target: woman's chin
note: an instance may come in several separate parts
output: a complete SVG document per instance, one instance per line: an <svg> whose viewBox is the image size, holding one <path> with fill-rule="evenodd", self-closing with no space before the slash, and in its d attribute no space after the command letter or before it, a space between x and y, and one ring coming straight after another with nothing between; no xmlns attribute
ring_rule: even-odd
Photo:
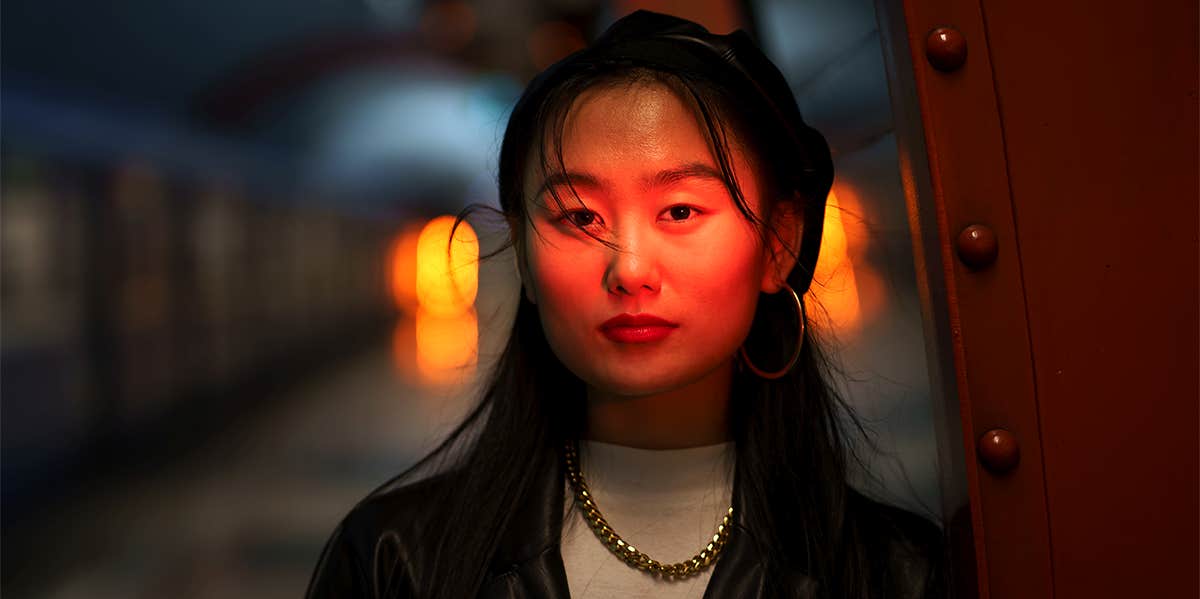
<svg viewBox="0 0 1200 599"><path fill-rule="evenodd" d="M681 369L674 371L646 366L641 366L622 372L608 373L602 376L592 377L588 384L595 391L607 396L629 398L640 398L680 390L705 378L709 371L703 368Z"/></svg>
<svg viewBox="0 0 1200 599"><path fill-rule="evenodd" d="M675 388L671 385L624 381L614 382L606 381L598 385L592 385L593 389L606 397L628 399L635 399L652 396L671 391Z"/></svg>

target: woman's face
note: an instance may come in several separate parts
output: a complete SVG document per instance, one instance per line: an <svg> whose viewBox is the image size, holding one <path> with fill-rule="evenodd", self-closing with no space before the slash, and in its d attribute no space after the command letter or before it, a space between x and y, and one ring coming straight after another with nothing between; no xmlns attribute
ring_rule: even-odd
<svg viewBox="0 0 1200 599"><path fill-rule="evenodd" d="M525 203L534 227L526 227L523 242L526 294L536 304L549 344L563 364L593 389L620 396L642 396L678 389L730 365L753 320L758 293L779 291L780 276L771 251L765 249L758 229L740 212L720 179L719 168L694 112L668 87L653 82L588 90L576 100L565 122L562 144L565 171L537 168L536 152L526 175ZM750 207L762 217L763 203L751 165L735 139L730 142L730 155L735 176ZM579 230L572 221L617 247L606 247ZM561 208L546 189L553 186L564 204ZM785 252L778 252L789 270L792 263ZM656 324L637 321L649 317L664 321Z"/></svg>

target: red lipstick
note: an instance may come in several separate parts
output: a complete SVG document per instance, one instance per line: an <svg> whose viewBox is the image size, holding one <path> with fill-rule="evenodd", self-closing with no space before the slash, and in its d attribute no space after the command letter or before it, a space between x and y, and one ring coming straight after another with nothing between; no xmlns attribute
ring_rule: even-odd
<svg viewBox="0 0 1200 599"><path fill-rule="evenodd" d="M611 340L621 343L645 343L662 340L680 325L652 315L643 313L641 314L622 314L608 320L600 325L600 331Z"/></svg>

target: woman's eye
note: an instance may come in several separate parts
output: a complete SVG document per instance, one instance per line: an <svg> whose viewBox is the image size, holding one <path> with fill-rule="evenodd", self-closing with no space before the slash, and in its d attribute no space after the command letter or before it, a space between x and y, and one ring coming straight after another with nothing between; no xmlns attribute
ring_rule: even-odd
<svg viewBox="0 0 1200 599"><path fill-rule="evenodd" d="M666 212L666 214L671 221L686 221L697 214L698 210L690 206L684 205L677 205L669 208Z"/></svg>
<svg viewBox="0 0 1200 599"><path fill-rule="evenodd" d="M587 227L598 222L598 215L594 212L586 210L574 210L567 212L560 217L560 220L577 227Z"/></svg>

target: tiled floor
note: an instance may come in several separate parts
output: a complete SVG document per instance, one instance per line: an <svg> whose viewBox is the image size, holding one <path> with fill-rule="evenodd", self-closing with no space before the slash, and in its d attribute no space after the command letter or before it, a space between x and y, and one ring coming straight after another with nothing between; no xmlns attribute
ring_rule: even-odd
<svg viewBox="0 0 1200 599"><path fill-rule="evenodd" d="M225 431L181 463L86 493L64 515L47 524L45 537L68 546L56 563L38 565L46 571L12 597L67 599L146 598L301 598L323 543L342 515L362 496L412 462L460 415L469 393L463 389L430 390L408 383L395 367L390 348L383 347L324 375L271 405L275 407Z"/></svg>

